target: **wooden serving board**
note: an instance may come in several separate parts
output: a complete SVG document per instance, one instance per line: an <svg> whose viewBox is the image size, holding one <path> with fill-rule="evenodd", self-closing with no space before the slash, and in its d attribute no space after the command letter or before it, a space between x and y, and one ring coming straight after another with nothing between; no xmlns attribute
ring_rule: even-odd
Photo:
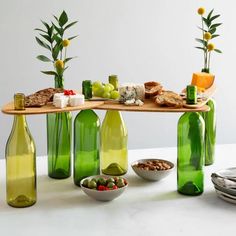
<svg viewBox="0 0 236 236"><path fill-rule="evenodd" d="M206 105L196 108L185 108L163 107L159 106L156 104L151 100L145 100L143 106L129 106L118 103L110 102L108 101L101 105L93 109L102 110L117 110L121 111L140 112L206 112L210 110L208 106Z"/></svg>
<svg viewBox="0 0 236 236"><path fill-rule="evenodd" d="M192 105L188 104L186 104L186 100L184 100L184 107L188 108L189 109L195 109L200 108L205 105L206 105L209 99L213 96L216 91L216 86L213 84L211 87L204 92L204 100L200 101L196 104Z"/></svg>
<svg viewBox="0 0 236 236"><path fill-rule="evenodd" d="M96 107L101 105L105 103L102 101L85 101L85 104L81 105L82 106L71 107L61 108L57 108L52 105L52 104L40 107L28 108L27 108L24 110L15 110L14 107L14 102L7 104L2 108L2 112L9 115L34 115L39 114L56 113L67 112L80 110L93 109Z"/></svg>

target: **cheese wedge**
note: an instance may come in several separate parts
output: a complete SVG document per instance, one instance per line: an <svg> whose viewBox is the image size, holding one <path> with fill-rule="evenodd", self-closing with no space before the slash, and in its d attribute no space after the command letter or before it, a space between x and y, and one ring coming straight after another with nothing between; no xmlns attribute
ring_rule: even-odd
<svg viewBox="0 0 236 236"><path fill-rule="evenodd" d="M213 85L215 76L211 74L203 72L198 72L200 73L193 73L191 85L194 85L200 88L208 89L209 88Z"/></svg>

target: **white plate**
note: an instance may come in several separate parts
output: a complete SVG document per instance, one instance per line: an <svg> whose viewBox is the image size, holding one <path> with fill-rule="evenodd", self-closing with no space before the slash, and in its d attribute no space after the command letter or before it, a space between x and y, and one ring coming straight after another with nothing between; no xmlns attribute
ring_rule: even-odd
<svg viewBox="0 0 236 236"><path fill-rule="evenodd" d="M216 172L218 174L223 177L235 177L236 179L236 167L232 167L232 168L223 169Z"/></svg>
<svg viewBox="0 0 236 236"><path fill-rule="evenodd" d="M223 200L230 203L236 204L236 199L234 199L230 197L225 196L225 194L217 193L217 196Z"/></svg>

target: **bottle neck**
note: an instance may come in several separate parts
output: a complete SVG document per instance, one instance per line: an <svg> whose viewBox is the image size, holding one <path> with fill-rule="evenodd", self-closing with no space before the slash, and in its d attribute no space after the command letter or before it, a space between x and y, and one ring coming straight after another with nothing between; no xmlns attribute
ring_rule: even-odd
<svg viewBox="0 0 236 236"><path fill-rule="evenodd" d="M26 130L27 128L27 124L25 115L15 115L14 117L13 130Z"/></svg>

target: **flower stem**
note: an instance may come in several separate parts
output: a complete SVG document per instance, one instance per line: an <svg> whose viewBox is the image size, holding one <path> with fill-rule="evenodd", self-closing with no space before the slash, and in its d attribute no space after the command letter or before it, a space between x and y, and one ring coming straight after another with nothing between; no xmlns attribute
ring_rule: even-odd
<svg viewBox="0 0 236 236"><path fill-rule="evenodd" d="M204 50L204 68L207 68L207 52L208 51ZM202 23L202 38L204 42L204 24L203 17L201 17ZM206 46L204 45L203 46L206 50Z"/></svg>

